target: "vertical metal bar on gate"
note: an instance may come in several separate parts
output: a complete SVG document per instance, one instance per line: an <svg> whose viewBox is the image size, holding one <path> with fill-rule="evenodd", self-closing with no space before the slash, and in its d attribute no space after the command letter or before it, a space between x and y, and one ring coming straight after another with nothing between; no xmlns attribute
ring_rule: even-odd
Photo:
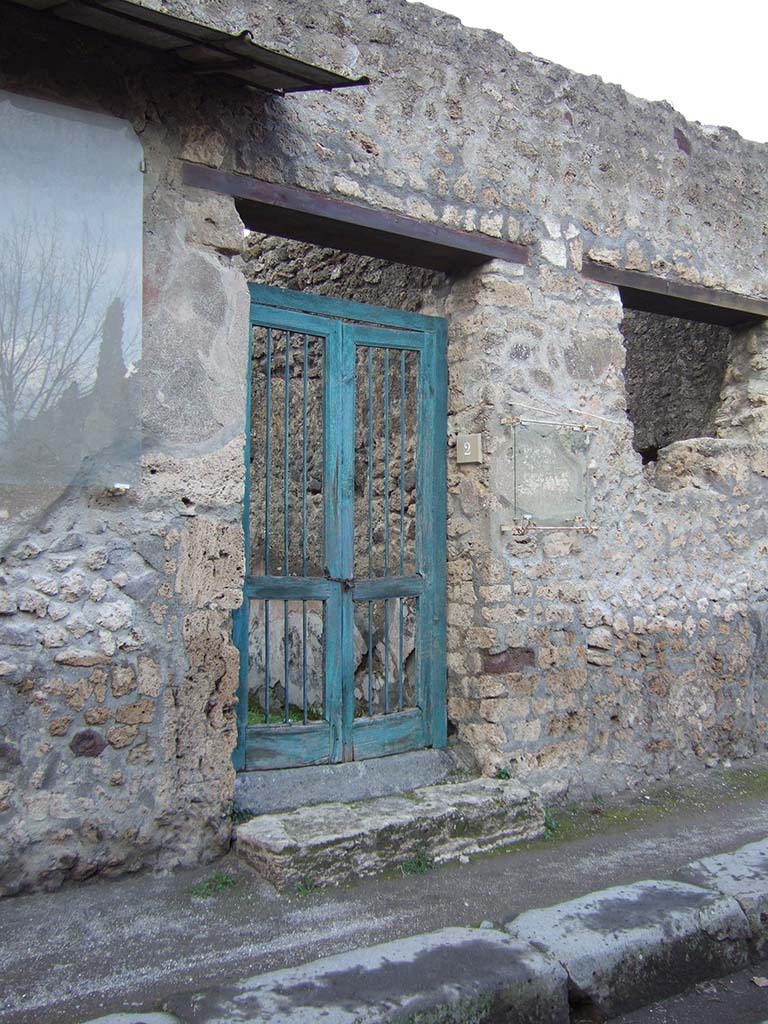
<svg viewBox="0 0 768 1024"><path fill-rule="evenodd" d="M406 351L401 349L400 358L400 548L399 571L401 577L405 575L404 567L405 513L405 439L406 357ZM399 641L398 710L402 710L404 701L404 680L403 676L404 630L403 599L401 596L398 601L399 609Z"/></svg>
<svg viewBox="0 0 768 1024"><path fill-rule="evenodd" d="M389 528L389 501L390 485L389 470L390 426L390 352L389 348L384 348L384 355L384 470L384 535L385 539L384 558L384 577L389 576L390 541ZM384 605L384 714L388 713L389 709L389 602L385 597Z"/></svg>
<svg viewBox="0 0 768 1024"><path fill-rule="evenodd" d="M308 337L306 332L303 336L303 359L302 382L303 387L302 404L302 554L302 577L306 578L307 574L307 440L308 384L307 378L308 370ZM307 724L308 718L307 673L308 664L307 651L307 601L303 598L302 603L302 697L303 723Z"/></svg>
<svg viewBox="0 0 768 1024"><path fill-rule="evenodd" d="M367 350L368 392L368 577L372 579L373 573L373 417L373 349L370 345ZM370 599L368 605L368 706L369 716L373 716L373 607Z"/></svg>
<svg viewBox="0 0 768 1024"><path fill-rule="evenodd" d="M284 385L284 416L283 503L284 576L289 577L289 435L290 413L290 354L291 332L286 331L284 335L285 341ZM289 603L286 598L284 605L284 722L289 724L289 657L290 653L289 640Z"/></svg>
<svg viewBox="0 0 768 1024"><path fill-rule="evenodd" d="M272 328L267 328L265 399L266 428L265 445L265 512L264 541L264 571L266 577L270 575L270 512L271 490L271 385L272 363ZM270 717L270 602L267 598L264 603L265 647L265 685L264 706L265 724L269 725Z"/></svg>

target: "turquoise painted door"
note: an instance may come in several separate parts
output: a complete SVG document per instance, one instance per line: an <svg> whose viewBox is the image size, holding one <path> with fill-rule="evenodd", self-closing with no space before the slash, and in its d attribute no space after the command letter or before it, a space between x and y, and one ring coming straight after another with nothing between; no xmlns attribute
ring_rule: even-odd
<svg viewBox="0 0 768 1024"><path fill-rule="evenodd" d="M446 382L445 323L440 319L252 285L244 527L247 564L243 606L235 613L234 637L241 654L236 768L254 770L346 761L445 744L445 534Z"/></svg>

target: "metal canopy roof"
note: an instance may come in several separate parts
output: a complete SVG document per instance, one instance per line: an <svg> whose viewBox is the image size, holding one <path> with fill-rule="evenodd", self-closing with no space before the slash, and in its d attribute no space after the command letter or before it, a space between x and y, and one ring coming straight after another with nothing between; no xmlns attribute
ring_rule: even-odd
<svg viewBox="0 0 768 1024"><path fill-rule="evenodd" d="M50 13L62 19L163 52L192 74L222 76L261 90L279 94L304 91L325 90L367 84L369 78L352 79L256 45L249 30L234 35L148 8L130 0L14 0L26 7Z"/></svg>

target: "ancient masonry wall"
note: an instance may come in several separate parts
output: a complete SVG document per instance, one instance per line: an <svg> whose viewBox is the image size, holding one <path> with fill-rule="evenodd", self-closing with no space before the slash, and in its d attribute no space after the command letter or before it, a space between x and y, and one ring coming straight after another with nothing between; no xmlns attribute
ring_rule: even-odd
<svg viewBox="0 0 768 1024"><path fill-rule="evenodd" d="M613 87L518 52L498 36L469 30L421 5L354 0L324 10L306 0L214 5L176 0L164 9L230 30L255 29L258 42L374 80L369 88L272 100L161 70L140 52L62 25L53 56L34 13L8 11L14 50L0 53L0 87L95 108L132 120L146 155L145 307L142 376L145 452L140 486L123 498L70 490L6 550L0 572L0 875L3 891L213 856L228 846L237 658L228 636L242 578L241 502L247 308L241 225L231 202L181 186L180 158L299 186L531 245L531 265L490 264L430 292L426 311L449 316L450 432L482 431L487 461L481 466L449 467L449 717L485 772L507 767L524 782L554 790L612 790L692 763L745 755L764 744L766 592L764 585L768 336L762 328L732 334L712 438L675 442L646 468L634 450L623 376L622 309L616 289L580 277L582 258L752 294L765 294L766 237L760 232L768 198L767 151L731 133L688 124L666 104L641 103ZM501 420L529 409L597 425L592 456L593 517L589 533L502 533L510 515L510 432ZM366 302L401 289L393 304L415 304L412 290L382 278L354 295Z"/></svg>
<svg viewBox="0 0 768 1024"><path fill-rule="evenodd" d="M58 885L65 879L196 862L227 850L230 841L237 654L231 643L231 610L241 601L243 445L248 298L245 280L231 264L242 238L242 225L229 205L220 224L205 200L186 195L180 183L178 156L210 158L218 142L207 126L220 121L218 102L236 119L238 107L231 97L193 95L178 81L154 70L150 58L99 37L58 28L56 52L51 51L36 16L9 8L0 87L99 110L131 120L142 142L146 161L142 389L145 452L139 485L123 497L73 487L56 495L31 527L4 520L0 589L0 893ZM44 71L37 62L38 53L47 53Z"/></svg>

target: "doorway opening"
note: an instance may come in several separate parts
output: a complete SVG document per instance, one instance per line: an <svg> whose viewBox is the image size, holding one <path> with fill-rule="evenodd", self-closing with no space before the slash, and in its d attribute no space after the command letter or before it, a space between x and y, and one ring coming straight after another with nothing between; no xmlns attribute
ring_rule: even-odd
<svg viewBox="0 0 768 1024"><path fill-rule="evenodd" d="M445 323L439 318L253 283L252 294L246 517L247 574L244 606L236 615L235 637L242 655L236 767L252 770L360 759L445 743L444 593L445 555ZM248 244L256 252L249 268L272 280L373 296L394 295L403 305L423 302L424 285L443 275L263 236Z"/></svg>

